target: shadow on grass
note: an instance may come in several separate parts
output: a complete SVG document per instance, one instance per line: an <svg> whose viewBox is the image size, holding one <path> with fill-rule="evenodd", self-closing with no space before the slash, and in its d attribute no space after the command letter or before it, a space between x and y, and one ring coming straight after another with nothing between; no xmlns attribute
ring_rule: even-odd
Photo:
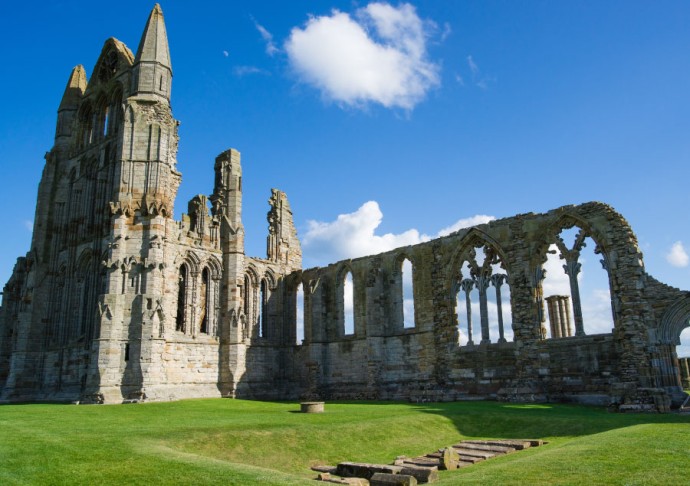
<svg viewBox="0 0 690 486"><path fill-rule="evenodd" d="M642 424L690 424L690 417L674 413L668 414L626 414L609 412L604 408L565 404L523 404L483 401L463 401L416 404L408 404L413 410L423 413L439 415L451 421L455 428L461 436L469 438L504 438L508 439L573 437L590 435L612 430ZM376 402L377 405L385 406L387 402ZM338 402L343 404L360 402Z"/></svg>

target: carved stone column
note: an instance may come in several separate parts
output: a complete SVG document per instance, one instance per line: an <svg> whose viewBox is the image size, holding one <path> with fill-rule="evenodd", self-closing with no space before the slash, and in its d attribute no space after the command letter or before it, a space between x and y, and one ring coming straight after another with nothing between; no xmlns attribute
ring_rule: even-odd
<svg viewBox="0 0 690 486"><path fill-rule="evenodd" d="M481 331L482 335L481 344L487 344L491 342L490 340L488 316L488 308L487 295L486 291L491 282L490 277L481 273L476 279L476 286L479 292L480 312Z"/></svg>
<svg viewBox="0 0 690 486"><path fill-rule="evenodd" d="M472 332L472 319L471 304L470 293L474 286L474 281L470 279L464 279L461 283L461 288L465 293L466 302L467 322L467 326L468 340L467 345L473 345Z"/></svg>
<svg viewBox="0 0 690 486"><path fill-rule="evenodd" d="M496 292L496 299L498 319L499 338L498 343L506 342L504 335L504 327L502 311L501 286L507 280L507 276L504 274L495 274L491 276L491 282L495 288Z"/></svg>
<svg viewBox="0 0 690 486"><path fill-rule="evenodd" d="M577 277L581 269L581 265L577 260L577 256L574 258L566 258L566 264L562 266L569 277L571 292L573 303L573 310L575 325L575 336L581 336L585 335L582 316L581 303L579 288Z"/></svg>

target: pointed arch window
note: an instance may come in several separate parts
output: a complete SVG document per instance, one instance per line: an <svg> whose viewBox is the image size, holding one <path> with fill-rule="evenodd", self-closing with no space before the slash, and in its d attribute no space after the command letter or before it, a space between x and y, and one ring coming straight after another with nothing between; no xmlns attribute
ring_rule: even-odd
<svg viewBox="0 0 690 486"><path fill-rule="evenodd" d="M296 344L301 345L305 338L305 331L304 327L305 323L304 314L305 307L304 305L305 301L304 296L304 285L300 282L297 287L295 294L295 320L296 324L295 326Z"/></svg>
<svg viewBox="0 0 690 486"><path fill-rule="evenodd" d="M542 322L541 333L543 338L560 338L593 334L610 333L614 325L614 313L606 258L601 258L602 252L587 230L570 221L564 223L559 233L552 239L547 251L541 271L542 280L540 283L545 305L541 310Z"/></svg>
<svg viewBox="0 0 690 486"><path fill-rule="evenodd" d="M267 299L268 301L267 292L268 292L266 279L262 279L260 285L259 299L258 312L259 310L258 319L259 337L263 338L267 337Z"/></svg>
<svg viewBox="0 0 690 486"><path fill-rule="evenodd" d="M503 305L510 302L510 291L509 280L503 262L498 253L492 246L478 241L463 255L454 285L456 310L458 325L459 342L461 345L486 344L493 342L502 343L512 339L512 315L510 305Z"/></svg>
<svg viewBox="0 0 690 486"><path fill-rule="evenodd" d="M182 332L186 332L186 304L187 294L188 272L187 267L183 264L180 268L178 278L178 297L177 302L176 325L176 331Z"/></svg>
<svg viewBox="0 0 690 486"><path fill-rule="evenodd" d="M343 279L341 287L342 291L341 298L341 315L343 316L343 320L342 324L343 334L347 336L355 334L354 313L354 283L351 271L347 271Z"/></svg>
<svg viewBox="0 0 690 486"><path fill-rule="evenodd" d="M200 333L209 334L209 318L210 316L209 305L211 301L210 294L211 287L210 282L210 274L208 268L204 268L202 272L202 278L199 296L199 313L200 322L199 329Z"/></svg>
<svg viewBox="0 0 690 486"><path fill-rule="evenodd" d="M415 328L415 309L414 296L413 273L413 267L412 262L406 258L402 260L400 267L401 279L401 289L403 320L403 328Z"/></svg>

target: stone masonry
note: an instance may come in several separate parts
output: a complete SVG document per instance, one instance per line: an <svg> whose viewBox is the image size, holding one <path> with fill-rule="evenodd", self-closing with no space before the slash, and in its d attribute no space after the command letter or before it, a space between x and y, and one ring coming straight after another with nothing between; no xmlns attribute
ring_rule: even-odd
<svg viewBox="0 0 690 486"><path fill-rule="evenodd" d="M74 67L59 105L54 147L48 152L39 188L32 243L28 254L19 258L4 290L0 318L0 401L74 401L97 403L201 397L234 397L272 399L375 399L454 400L479 397L516 401L570 401L618 406L621 410L667 410L685 399L675 347L690 318L690 293L660 283L646 273L636 238L624 218L607 205L595 202L563 207L541 214L523 214L462 230L428 242L372 256L338 262L322 268L302 269L300 246L287 196L276 188L270 192L266 259L245 256L242 217L242 172L239 152L231 148L216 157L213 194L194 196L180 222L173 219L173 206L182 175L175 169L179 127L169 108L172 70L162 10L156 4L147 22L136 55L114 37L106 41L89 81L82 66ZM593 240L610 284L613 330L608 334L586 335L578 290L579 255L586 239ZM556 246L570 280L571 296L543 296L544 265L552 244ZM403 310L403 262L412 262L414 324L408 327ZM510 309L513 341L507 339L500 309L495 337L488 304ZM353 330L346 329L345 278L353 279ZM304 340L297 344L297 289L304 291ZM575 244L569 247L559 235L565 230L576 229ZM478 303L480 320L472 323L470 309ZM459 346L459 323L470 340Z"/></svg>

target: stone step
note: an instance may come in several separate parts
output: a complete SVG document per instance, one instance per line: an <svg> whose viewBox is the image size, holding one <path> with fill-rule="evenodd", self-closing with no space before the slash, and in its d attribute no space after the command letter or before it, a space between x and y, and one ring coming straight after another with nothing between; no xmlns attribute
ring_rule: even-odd
<svg viewBox="0 0 690 486"><path fill-rule="evenodd" d="M311 470L316 472L323 473L331 474L335 474L337 467L335 466L321 465L317 465L315 466L311 466Z"/></svg>
<svg viewBox="0 0 690 486"><path fill-rule="evenodd" d="M413 465L422 467L431 468L435 467L438 468L440 461L424 457L419 457L417 458L407 458L402 460L402 464L395 464L398 465Z"/></svg>
<svg viewBox="0 0 690 486"><path fill-rule="evenodd" d="M372 477L376 473L395 474L399 474L402 468L401 466L378 464L347 462L342 462L338 464L335 474L344 477L358 477L368 479Z"/></svg>
<svg viewBox="0 0 690 486"><path fill-rule="evenodd" d="M470 464L474 464L486 460L483 458L473 456L459 455L459 460Z"/></svg>
<svg viewBox="0 0 690 486"><path fill-rule="evenodd" d="M499 454L492 452L484 451L471 449L454 447L454 449L459 455L473 457L477 457L483 459L488 459L494 457Z"/></svg>
<svg viewBox="0 0 690 486"><path fill-rule="evenodd" d="M478 444L489 445L504 446L511 447L517 450L522 450L528 448L532 446L532 442L528 440L464 440L459 443L462 444Z"/></svg>
<svg viewBox="0 0 690 486"><path fill-rule="evenodd" d="M462 448L482 451L493 452L497 454L505 454L515 452L517 449L513 447L506 446L502 446L486 444L478 444L465 442L461 442L461 443L453 445L454 448L458 449Z"/></svg>

